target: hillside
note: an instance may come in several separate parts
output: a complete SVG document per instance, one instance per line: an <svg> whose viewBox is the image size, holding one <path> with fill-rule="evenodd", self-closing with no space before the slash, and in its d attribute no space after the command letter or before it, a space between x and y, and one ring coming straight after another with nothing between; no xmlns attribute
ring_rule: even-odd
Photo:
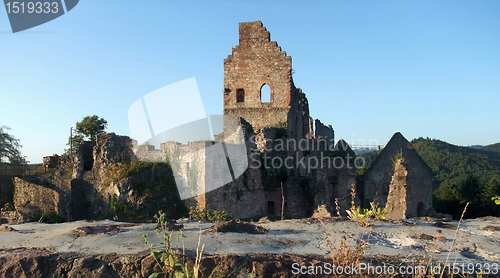
<svg viewBox="0 0 500 278"><path fill-rule="evenodd" d="M473 174L481 181L485 181L490 179L496 175L500 175L500 152L493 152L483 149L478 149L453 145L443 141L421 137L410 141L412 145L419 154L431 168L435 176L436 187L438 187L445 181L452 181L459 182L465 179L469 175Z"/></svg>
<svg viewBox="0 0 500 278"><path fill-rule="evenodd" d="M494 151L500 149L500 143L486 146L480 149L474 148L456 146L440 140L420 137L411 141L412 145L426 163L431 167L434 177L434 205L437 211L454 215L455 219L459 217L466 203L471 202L465 217L474 217L488 215L500 216L500 206L494 206L490 196L500 195L500 151ZM365 158L368 168L377 155L377 151L359 155Z"/></svg>
<svg viewBox="0 0 500 278"><path fill-rule="evenodd" d="M496 143L494 144L493 144L482 147L482 150L494 152L500 153L500 143Z"/></svg>

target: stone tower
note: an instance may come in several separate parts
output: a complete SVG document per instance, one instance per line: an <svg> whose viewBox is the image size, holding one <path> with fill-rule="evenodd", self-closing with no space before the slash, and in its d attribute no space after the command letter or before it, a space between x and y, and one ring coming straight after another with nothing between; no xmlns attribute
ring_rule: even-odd
<svg viewBox="0 0 500 278"><path fill-rule="evenodd" d="M292 69L291 58L274 42L270 41L270 34L260 21L239 23L239 44L232 49L232 53L224 61L224 114L243 118L254 126L266 127L271 126L277 126L281 123L286 123L288 134L293 138L305 138L309 133L309 111L307 99L300 89L295 87L292 77ZM267 85L270 89L270 102L265 102L262 98L262 89Z"/></svg>

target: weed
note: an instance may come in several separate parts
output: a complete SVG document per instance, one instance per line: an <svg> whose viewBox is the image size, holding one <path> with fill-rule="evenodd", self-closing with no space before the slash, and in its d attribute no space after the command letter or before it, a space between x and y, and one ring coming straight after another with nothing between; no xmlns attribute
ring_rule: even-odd
<svg viewBox="0 0 500 278"><path fill-rule="evenodd" d="M370 210L371 214L375 219L376 220L384 220L387 213L387 208L382 208L378 207L378 203L375 201L371 202L370 203Z"/></svg>
<svg viewBox="0 0 500 278"><path fill-rule="evenodd" d="M179 251L171 247L172 233L168 232L167 227L168 223L166 219L166 214L160 211L154 216L160 229L155 229L156 235L162 235L163 239L161 242L162 248L157 250L156 245L150 244L147 238L147 234L142 235L146 245L150 247L151 254L155 260L157 265L161 270L160 272L156 272L150 275L149 278L155 278L160 275L164 275L169 277L190 278L194 278L203 277L200 269L204 247L202 244L200 248L201 240L201 229L198 241L198 246L196 250L196 256L193 267L189 267L184 260L184 243L183 239L185 236L182 229L178 232L177 242L182 241L183 247L183 252L182 257L179 253ZM212 275L207 276L211 277Z"/></svg>
<svg viewBox="0 0 500 278"><path fill-rule="evenodd" d="M34 222L36 221L40 223L40 222L52 224L57 223L61 223L65 221L65 219L57 214L56 213L52 213L50 214L44 214L32 217L29 217L28 220L30 222Z"/></svg>
<svg viewBox="0 0 500 278"><path fill-rule="evenodd" d="M402 158L402 151L399 152L398 152L393 156L391 156L391 159L394 165Z"/></svg>
<svg viewBox="0 0 500 278"><path fill-rule="evenodd" d="M370 202L370 209L363 209L360 207L355 205L356 192L355 189L355 184L352 184L351 189L351 208L348 210L346 210L349 219L356 222L361 226L366 227L370 226L369 222L372 217L377 220L381 220L385 219L385 215L387 214L387 209L378 207L378 203L376 201Z"/></svg>
<svg viewBox="0 0 500 278"><path fill-rule="evenodd" d="M335 203L337 216L340 217L341 217L340 210L339 199L337 198L335 198Z"/></svg>
<svg viewBox="0 0 500 278"><path fill-rule="evenodd" d="M326 244L330 251L330 256L333 261L333 265L338 266L345 268L345 267L355 265L359 265L362 260L365 253L365 249L366 241L363 236L359 239L355 245L349 244L348 240L346 235L342 235L340 243L338 247L335 246L331 239L330 234L326 232L326 228L323 222L320 219L320 222L323 228L323 232L327 237Z"/></svg>

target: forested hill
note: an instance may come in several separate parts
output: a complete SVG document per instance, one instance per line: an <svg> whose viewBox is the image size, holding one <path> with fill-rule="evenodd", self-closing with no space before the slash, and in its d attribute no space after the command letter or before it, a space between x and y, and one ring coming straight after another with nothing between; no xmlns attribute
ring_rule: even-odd
<svg viewBox="0 0 500 278"><path fill-rule="evenodd" d="M494 144L479 149L457 146L438 140L426 138L419 138L411 141L412 145L423 159L431 168L434 174L435 184L437 188L433 193L434 201L434 206L437 211L452 214L455 218L459 217L466 203L471 202L464 217L470 218L489 215L494 216L500 216L500 206L496 206L491 199L491 197L500 195L500 152L492 151L497 149L500 144Z"/></svg>
<svg viewBox="0 0 500 278"><path fill-rule="evenodd" d="M500 147L500 144L491 145L478 149L457 146L439 140L420 137L411 141L412 145L426 163L430 166L433 171L435 180L435 186L438 187L445 181L452 182L450 181L460 182L466 179L468 175L473 175L483 182L490 179L496 175L500 175L500 152L491 151L486 147L495 146Z"/></svg>
<svg viewBox="0 0 500 278"><path fill-rule="evenodd" d="M500 143L498 143L489 145L483 147L482 150L490 151L500 153Z"/></svg>

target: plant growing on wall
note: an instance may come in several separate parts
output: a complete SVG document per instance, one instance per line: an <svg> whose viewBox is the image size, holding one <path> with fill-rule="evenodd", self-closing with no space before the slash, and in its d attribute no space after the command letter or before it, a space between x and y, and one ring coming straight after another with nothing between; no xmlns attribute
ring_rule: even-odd
<svg viewBox="0 0 500 278"><path fill-rule="evenodd" d="M287 123L282 121L280 121L274 126L272 127L276 128L276 137L279 138L287 137L288 135L287 127Z"/></svg>
<svg viewBox="0 0 500 278"><path fill-rule="evenodd" d="M392 160L394 166L402 157L402 152L398 152L393 156L391 156L391 160Z"/></svg>

